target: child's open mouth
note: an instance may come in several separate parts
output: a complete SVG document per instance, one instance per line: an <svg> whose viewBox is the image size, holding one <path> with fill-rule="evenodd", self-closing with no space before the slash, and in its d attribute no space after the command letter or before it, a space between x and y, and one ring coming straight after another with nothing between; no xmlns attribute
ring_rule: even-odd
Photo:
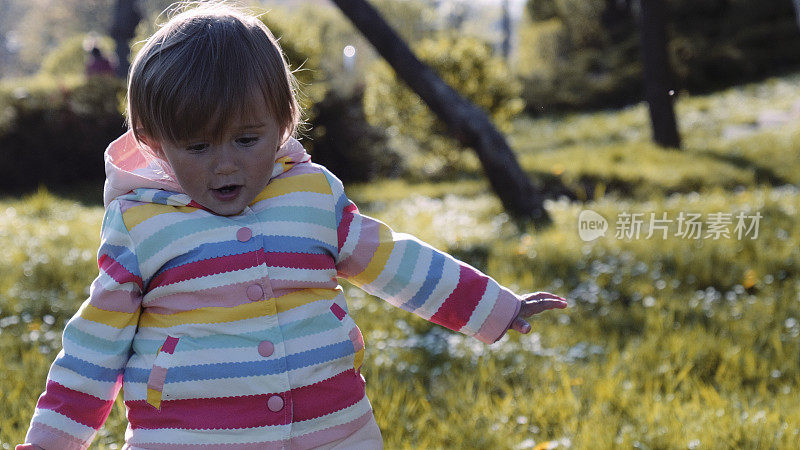
<svg viewBox="0 0 800 450"><path fill-rule="evenodd" d="M241 190L242 185L227 185L220 188L212 189L214 195L218 200L223 201L228 201L236 198L239 194Z"/></svg>

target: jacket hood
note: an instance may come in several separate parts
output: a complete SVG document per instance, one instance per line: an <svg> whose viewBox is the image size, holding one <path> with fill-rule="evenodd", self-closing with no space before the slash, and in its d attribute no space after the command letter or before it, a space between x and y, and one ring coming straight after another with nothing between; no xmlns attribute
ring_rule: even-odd
<svg viewBox="0 0 800 450"><path fill-rule="evenodd" d="M191 198L182 190L168 161L159 158L151 148L135 140L133 132L129 130L110 144L104 154L106 178L104 186L104 206L107 207L116 197L132 193L135 200L179 206L184 206L192 203ZM310 157L299 141L290 137L277 153L271 179L287 171L296 164L309 161Z"/></svg>

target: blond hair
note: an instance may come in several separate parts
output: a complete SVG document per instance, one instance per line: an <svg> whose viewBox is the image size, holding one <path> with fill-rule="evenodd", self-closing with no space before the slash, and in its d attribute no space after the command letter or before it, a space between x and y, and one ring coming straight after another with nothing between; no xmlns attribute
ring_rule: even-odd
<svg viewBox="0 0 800 450"><path fill-rule="evenodd" d="M264 106L278 125L283 141L296 134L301 115L301 109L295 97L297 83L276 40L269 29L257 18L221 2L196 2L182 5L181 10L148 39L133 61L128 82L126 118L128 126L140 142L149 138L159 142L180 142L203 136L219 141L230 121L259 113Z"/></svg>

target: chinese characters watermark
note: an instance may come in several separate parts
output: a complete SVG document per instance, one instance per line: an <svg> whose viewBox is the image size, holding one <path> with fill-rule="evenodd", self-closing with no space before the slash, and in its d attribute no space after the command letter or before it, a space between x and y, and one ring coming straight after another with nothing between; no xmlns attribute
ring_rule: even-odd
<svg viewBox="0 0 800 450"><path fill-rule="evenodd" d="M675 218L668 217L668 213L664 212L657 218L655 213L638 213L620 212L615 223L615 238L620 239L650 239L654 236L663 240L667 239L670 235L684 239L712 239L716 240L722 238L743 240L747 238L756 239L758 235L760 219L763 217L760 212L750 215L741 212L737 214L718 212L706 214L704 218L702 214L681 211ZM592 210L582 210L578 219L578 229L581 240L590 241L605 235L609 225L607 220L603 216Z"/></svg>

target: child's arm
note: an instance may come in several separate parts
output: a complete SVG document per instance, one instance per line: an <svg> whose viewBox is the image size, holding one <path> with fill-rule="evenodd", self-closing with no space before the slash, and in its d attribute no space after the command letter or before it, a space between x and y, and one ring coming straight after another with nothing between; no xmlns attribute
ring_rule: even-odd
<svg viewBox="0 0 800 450"><path fill-rule="evenodd" d="M559 297L546 293L540 293L524 300L483 273L443 252L439 251L409 235L395 232L380 221L360 214L356 206L345 196L342 183L334 176L326 171L336 202L336 214L338 241L337 272L369 293L380 297L397 306L430 321L489 343L497 342L511 327L525 334L531 327L524 318L547 309L566 307L566 303Z"/></svg>
<svg viewBox="0 0 800 450"><path fill-rule="evenodd" d="M65 326L62 339L63 347L50 368L45 391L39 398L25 442L46 449L78 449L87 448L106 419L121 386L123 370L129 358L132 339L136 329L141 309L142 282L132 243L124 224L118 201L109 205L103 220L98 258L99 274L91 286L90 296Z"/></svg>

